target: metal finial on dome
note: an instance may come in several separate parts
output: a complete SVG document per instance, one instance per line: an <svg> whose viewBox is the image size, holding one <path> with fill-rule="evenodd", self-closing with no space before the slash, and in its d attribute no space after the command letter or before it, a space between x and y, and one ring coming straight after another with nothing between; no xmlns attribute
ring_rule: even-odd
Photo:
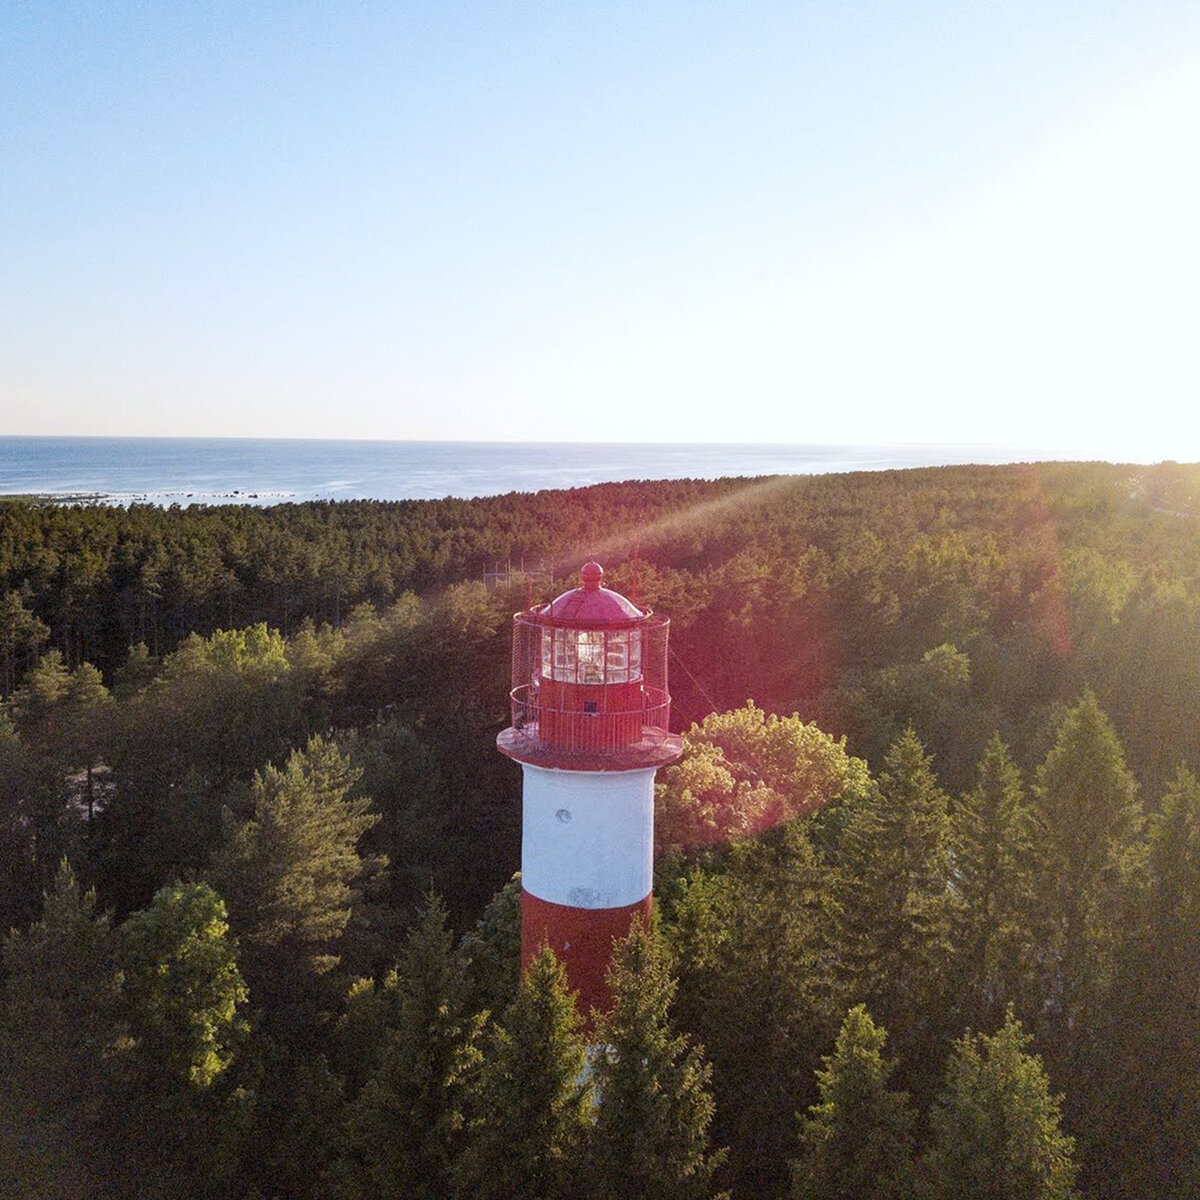
<svg viewBox="0 0 1200 1200"><path fill-rule="evenodd" d="M590 561L581 568L581 578L583 587L589 591L599 590L604 575L604 571L600 564L594 561Z"/></svg>

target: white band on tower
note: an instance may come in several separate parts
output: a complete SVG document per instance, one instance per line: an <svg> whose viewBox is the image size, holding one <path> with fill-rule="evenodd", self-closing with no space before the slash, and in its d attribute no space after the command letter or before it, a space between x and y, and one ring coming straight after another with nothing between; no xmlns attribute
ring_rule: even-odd
<svg viewBox="0 0 1200 1200"><path fill-rule="evenodd" d="M654 768L617 771L579 771L550 769L523 762L522 888L539 899L555 904L581 909L615 909L640 902L651 893L653 882L653 824Z"/></svg>

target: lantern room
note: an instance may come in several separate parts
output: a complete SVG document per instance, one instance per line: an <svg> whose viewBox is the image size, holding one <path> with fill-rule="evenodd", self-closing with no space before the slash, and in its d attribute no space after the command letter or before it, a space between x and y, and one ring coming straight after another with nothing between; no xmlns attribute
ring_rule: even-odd
<svg viewBox="0 0 1200 1200"><path fill-rule="evenodd" d="M662 765L679 757L680 738L669 733L670 698L667 688L667 655L668 619L642 610L624 596L603 586L603 568L591 561L582 568L580 586L563 593L550 603L514 615L513 660L511 700L512 726L498 737L498 749L519 761L549 766L599 770Z"/></svg>

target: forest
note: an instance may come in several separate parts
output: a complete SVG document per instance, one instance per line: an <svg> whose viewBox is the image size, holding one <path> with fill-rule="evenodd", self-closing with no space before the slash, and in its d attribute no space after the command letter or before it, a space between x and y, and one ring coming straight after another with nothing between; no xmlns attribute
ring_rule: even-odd
<svg viewBox="0 0 1200 1200"><path fill-rule="evenodd" d="M1185 1198L1200 1189L1200 466L1055 463L715 481L638 482L475 500L114 508L0 500L0 1174L0 1195L335 1200L375 1197L849 1199ZM551 953L518 978L520 772L494 748L508 715L511 614L570 586L587 558L603 562L609 585L671 618L673 726L684 733L683 758L658 774L654 925L614 948L611 1014L580 1014Z"/></svg>

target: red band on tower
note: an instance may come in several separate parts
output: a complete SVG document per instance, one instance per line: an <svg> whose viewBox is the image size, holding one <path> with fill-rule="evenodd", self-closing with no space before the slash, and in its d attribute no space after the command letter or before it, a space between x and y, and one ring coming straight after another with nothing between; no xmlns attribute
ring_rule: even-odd
<svg viewBox="0 0 1200 1200"><path fill-rule="evenodd" d="M521 905L521 963L523 972L545 947L549 946L565 967L571 988L577 992L578 1010L586 1016L592 1009L607 1012L611 999L606 979L614 941L628 936L633 920L639 919L649 928L652 899L649 895L637 903L618 908L586 910L550 903L522 890Z"/></svg>

